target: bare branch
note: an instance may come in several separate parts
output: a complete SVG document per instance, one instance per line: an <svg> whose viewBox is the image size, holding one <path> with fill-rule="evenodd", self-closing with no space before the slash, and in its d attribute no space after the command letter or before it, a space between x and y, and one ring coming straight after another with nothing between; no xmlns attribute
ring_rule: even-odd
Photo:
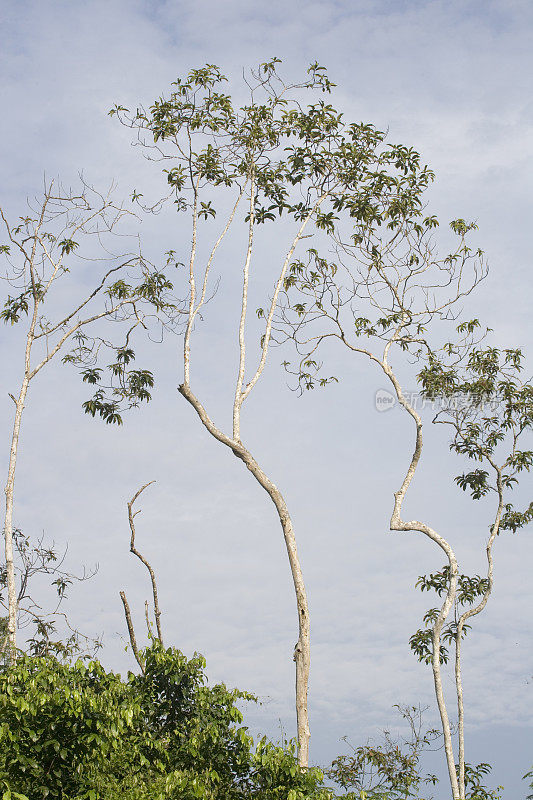
<svg viewBox="0 0 533 800"><path fill-rule="evenodd" d="M255 374L248 383L242 395L243 402L257 382L263 371L265 366L271 335L273 320L279 296L291 259L298 244L304 234L307 225L322 203L328 195L327 191L317 200L313 207L304 220L297 233L287 254L274 291L267 319L260 361Z"/></svg>
<svg viewBox="0 0 533 800"><path fill-rule="evenodd" d="M240 441L240 413L242 402L242 388L245 371L245 359L246 355L245 344L245 330L248 296L249 272L253 243L255 216L254 206L255 200L255 183L253 171L250 180L250 200L248 234L248 241L243 272L243 277L241 301L241 312L238 331L239 351L239 364L235 392L233 411L233 440Z"/></svg>
<svg viewBox="0 0 533 800"><path fill-rule="evenodd" d="M138 649L133 625L130 608L124 591L120 591L120 597L122 601L132 649L136 660L143 674L145 669L143 660Z"/></svg>
<svg viewBox="0 0 533 800"><path fill-rule="evenodd" d="M137 259L133 259L133 258L107 271L103 277L100 283L89 295L85 300L81 303L69 314L59 322L55 324L52 328L48 328L40 333L35 335L34 338L36 340L44 336L49 336L57 330L63 327L83 308L99 293L105 284L109 275L130 265Z"/></svg>
<svg viewBox="0 0 533 800"><path fill-rule="evenodd" d="M194 195L192 221L192 238L189 262L189 304L188 319L184 339L184 380L187 384L190 379L190 341L195 315L196 291L194 267L196 254L197 242L198 210L198 189L200 177L199 175L195 184L193 181L194 191Z"/></svg>
<svg viewBox="0 0 533 800"><path fill-rule="evenodd" d="M128 516L131 533L130 546L130 551L144 564L148 571L151 579L154 608L157 634L159 640L163 645L163 640L160 620L161 614L159 605L156 579L155 572L146 558L136 549L135 542L136 532L134 522L134 518L140 511L133 512L133 506L136 500L146 488L156 482L152 480L141 487L135 494L127 505L128 509ZM151 628L148 626L149 632Z"/></svg>

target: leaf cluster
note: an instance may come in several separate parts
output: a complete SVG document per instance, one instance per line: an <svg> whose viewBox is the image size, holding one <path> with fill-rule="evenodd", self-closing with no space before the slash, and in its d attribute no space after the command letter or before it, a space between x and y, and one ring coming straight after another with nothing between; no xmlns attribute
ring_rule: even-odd
<svg viewBox="0 0 533 800"><path fill-rule="evenodd" d="M504 786L498 786L496 790L492 790L486 787L483 782L492 769L491 765L485 762L482 762L474 766L466 762L464 767L465 781L465 790L468 790L468 795L469 800L502 800L502 796L500 792L503 791ZM456 764L456 771L459 772L459 768Z"/></svg>
<svg viewBox="0 0 533 800"><path fill-rule="evenodd" d="M123 421L122 414L124 410L139 406L143 402L149 402L154 384L154 377L152 371L145 369L134 369L132 365L135 360L135 352L129 344L116 345L100 338L90 337L81 331L75 335L76 344L70 353L63 357L63 363L70 363L82 368L80 372L83 382L97 387L93 396L82 404L85 413L93 417L98 416L108 424L122 425ZM113 353L113 361L104 368L95 365L102 346Z"/></svg>
<svg viewBox="0 0 533 800"><path fill-rule="evenodd" d="M423 776L420 772L420 758L424 750L428 748L440 734L434 730L423 731L422 720L423 709L415 706L395 706L410 728L410 737L401 739L393 737L389 730L384 730L382 742L376 744L369 742L362 746L356 747L350 746L351 754L344 754L336 758L327 772L328 776L347 793L341 795L352 800L407 800L407 798L420 798L421 784L435 784L437 779L432 775Z"/></svg>
<svg viewBox="0 0 533 800"><path fill-rule="evenodd" d="M455 619L443 627L441 633L441 639L449 644L456 643L458 634L458 625L457 620L462 607L470 606L475 602L476 598L483 597L489 589L489 580L485 578L460 574L457 578L457 588L455 600ZM433 656L433 630L440 613L439 608L430 608L423 617L424 627L416 631L409 639L410 648L420 662L431 664ZM445 565L440 572L419 576L415 584L422 592L433 590L440 597L448 592L450 584L451 572L449 565ZM440 664L447 663L449 659L449 651L447 647L441 644L439 654ZM461 635L465 637L471 626L463 623Z"/></svg>
<svg viewBox="0 0 533 800"><path fill-rule="evenodd" d="M357 235L372 225L386 225L393 231L416 209L417 216L421 215L421 194L433 178L433 173L420 163L420 155L410 147L385 144L385 133L368 124L345 124L342 114L323 100L304 105L301 98L318 90L329 93L333 85L323 67L316 63L310 66L307 79L298 84L285 84L278 72L279 58L260 66L247 81L250 103L237 108L225 90L227 79L217 66L209 64L175 80L169 94L158 98L147 108L138 108L133 112L117 104L109 113L136 131L144 148L155 153L149 157L173 161L173 166L163 168L170 194L152 206L151 210L159 209L165 200L172 198L178 211L190 209L199 218L215 217L216 209L210 196L208 202L200 199L202 189L241 187L252 178L254 183L254 224L270 222L285 213L301 221L312 211L313 203L322 193L328 198L329 208L315 208L314 221L319 231L334 232L339 212L345 211L356 226ZM135 191L135 201L143 196Z"/></svg>
<svg viewBox="0 0 533 800"><path fill-rule="evenodd" d="M8 296L4 304L4 308L0 313L0 317L5 323L16 324L19 320L22 314L27 315L29 310L29 298L33 296L38 301L43 297L42 284L38 283L34 287L30 287L15 297Z"/></svg>
<svg viewBox="0 0 533 800"><path fill-rule="evenodd" d="M434 421L451 426L453 435L449 448L481 465L456 477L455 481L463 491L469 491L473 499L478 500L494 491L502 498L505 491L512 490L518 483L522 473L531 471L533 464L533 450L522 445L522 441L533 433L533 386L530 380L522 380L521 373L524 367L524 356L520 349L501 349L494 347L481 347L471 340L472 335L479 327L478 319L458 325L458 333L466 337L454 344L448 343L440 353L430 352L427 364L420 372L418 378L425 396L432 399L440 396L444 404ZM511 502L506 502L496 531L509 530L515 532L533 520L533 502L523 511L516 510Z"/></svg>

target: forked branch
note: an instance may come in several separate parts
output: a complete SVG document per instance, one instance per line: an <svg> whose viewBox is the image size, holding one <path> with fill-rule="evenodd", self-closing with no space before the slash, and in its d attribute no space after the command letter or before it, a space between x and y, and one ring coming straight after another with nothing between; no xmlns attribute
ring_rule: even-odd
<svg viewBox="0 0 533 800"><path fill-rule="evenodd" d="M134 512L133 505L142 492L150 485L156 481L152 480L141 487L127 504L128 514L128 519L131 532L130 545L130 551L141 561L148 571L151 580L154 610L156 623L157 639L162 645L163 643L161 624L161 614L158 597L157 585L155 573L152 567L146 558L136 547L135 542L136 532L134 520L135 516L140 513L140 509ZM124 611L131 645L134 656L142 671L144 672L144 661L140 652L137 644L133 622L129 605L124 591L120 591L120 596L124 607ZM148 603L146 600L145 605L145 615L147 628L149 637L153 638L151 625L149 620Z"/></svg>
<svg viewBox="0 0 533 800"><path fill-rule="evenodd" d="M152 480L141 487L136 493L127 505L128 509L128 516L131 533L130 546L130 550L145 566L149 573L151 581L157 634L159 640L163 645L163 640L160 620L161 614L160 610L155 572L148 561L138 550L135 545L135 539L136 533L134 521L135 516L140 513L140 509L133 513L133 506L136 500L147 487L156 481Z"/></svg>

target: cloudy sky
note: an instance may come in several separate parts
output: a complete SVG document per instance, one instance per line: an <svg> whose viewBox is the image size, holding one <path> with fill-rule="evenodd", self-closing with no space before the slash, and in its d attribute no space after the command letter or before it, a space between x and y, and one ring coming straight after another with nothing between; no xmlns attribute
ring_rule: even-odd
<svg viewBox="0 0 533 800"><path fill-rule="evenodd" d="M106 115L113 102L134 107L164 94L177 76L205 63L219 64L239 93L241 70L277 55L288 79L299 80L312 60L326 65L337 87L332 100L350 120L370 122L390 132L390 138L416 147L438 175L430 194L431 210L445 220L460 216L478 221L477 244L486 251L491 272L467 308L493 328L498 343L532 349L530 224L533 151L531 94L533 9L528 1L334 0L303 2L99 0L28 2L2 4L0 203L13 218L25 212L25 198L40 191L43 173L74 183L80 170L98 187L116 180L120 197L158 185L160 167L143 161L128 132ZM75 373L57 365L35 379L26 407L16 488L16 522L28 535L43 533L68 550L68 565L100 563L96 578L72 590L69 608L73 621L86 632L104 635L104 661L117 670L131 667L118 591L126 588L139 621L149 585L129 554L125 503L142 482L157 480L143 496L138 535L158 572L167 641L189 654L198 649L207 657L211 677L256 692L265 704L250 717L254 730L294 735L292 651L296 637L294 602L280 530L269 500L238 461L207 435L175 388L181 380L177 339L169 336L162 345L144 344L140 353L155 373L159 388L149 406L130 415L122 429L110 429L82 415L80 405L87 395ZM366 365L334 360L344 379L337 386L299 398L287 390L276 352L244 415L243 439L284 493L292 513L310 598L313 648L310 699L313 762L326 763L343 749L342 735L357 744L395 724L394 703L431 705L427 724L436 723L430 671L415 661L407 643L428 603L413 587L418 575L442 567L440 554L421 536L388 533L392 494L399 484L411 449L412 429L397 409L379 415L373 397L384 381ZM505 800L526 795L520 777L531 765L533 658L531 612L531 528L497 541L495 594L465 645L464 676L468 726L467 760L494 764L494 784L503 783ZM453 486L452 476L461 470L447 450L445 438L429 433L424 465L407 503L407 515L424 519L451 539L465 571L482 572L486 516ZM234 337L236 310L225 304L241 262L221 266L226 282L198 334L193 383L222 427L230 420L228 403L235 374ZM6 392L16 393L21 369L20 337L8 328L1 331L2 385L0 396L4 471L7 465L13 406ZM189 235L163 216L142 221L143 243L154 259L170 248L185 255ZM440 755L427 764L437 772Z"/></svg>

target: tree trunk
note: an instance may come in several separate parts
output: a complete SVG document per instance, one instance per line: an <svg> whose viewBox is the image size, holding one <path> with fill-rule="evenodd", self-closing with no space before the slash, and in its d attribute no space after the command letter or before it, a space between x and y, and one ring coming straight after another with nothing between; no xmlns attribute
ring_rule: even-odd
<svg viewBox="0 0 533 800"><path fill-rule="evenodd" d="M18 400L15 401L16 409L12 437L7 481L5 489L6 500L4 529L8 606L8 625L7 629L8 645L8 657L9 663L13 663L16 653L17 613L17 598L13 546L13 507L15 474L22 413L29 383L27 373L23 380Z"/></svg>
<svg viewBox="0 0 533 800"><path fill-rule="evenodd" d="M434 681L435 693L442 725L446 759L452 792L453 800L463 800L459 792L459 785L455 765L450 724L443 691L440 663L440 633L444 620L448 613L446 610L446 615L440 622L436 624L433 630L433 647L432 668Z"/></svg>
<svg viewBox="0 0 533 800"><path fill-rule="evenodd" d="M308 714L308 685L310 666L310 627L307 597L291 519L285 500L276 485L269 479L249 452L240 441L235 441L219 430L210 419L201 403L192 392L188 384L179 385L179 391L192 406L211 435L231 449L236 456L243 461L247 468L270 496L276 508L281 524L287 551L296 598L299 627L299 633L293 656L296 666L296 705L298 748L298 762L301 768L307 768L309 760L309 744L310 734Z"/></svg>
<svg viewBox="0 0 533 800"><path fill-rule="evenodd" d="M458 757L459 773L458 775L459 795L462 799L465 795L465 751L464 728L464 705L462 683L461 660L461 640L462 626L460 622L455 641L456 652L455 661L455 678L457 699L458 711Z"/></svg>
<svg viewBox="0 0 533 800"><path fill-rule="evenodd" d="M301 767L307 768L309 760L309 744L310 734L308 714L308 686L310 666L310 626L307 596L291 519L289 512L282 494L261 469L253 457L242 447L243 453L234 451L237 456L242 459L259 483L269 494L276 507L282 528L289 561L296 598L299 627L299 634L293 656L296 666L296 704L298 747L298 761Z"/></svg>

